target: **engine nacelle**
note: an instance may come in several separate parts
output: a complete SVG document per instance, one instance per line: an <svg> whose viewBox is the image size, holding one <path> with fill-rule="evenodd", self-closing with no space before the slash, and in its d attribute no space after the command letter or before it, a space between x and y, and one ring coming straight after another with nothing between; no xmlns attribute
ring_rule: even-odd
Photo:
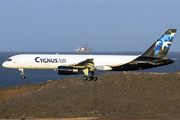
<svg viewBox="0 0 180 120"><path fill-rule="evenodd" d="M64 75L69 75L74 74L75 75L79 74L83 74L83 70L81 69L71 67L67 66L58 66L57 72L59 73L57 74Z"/></svg>

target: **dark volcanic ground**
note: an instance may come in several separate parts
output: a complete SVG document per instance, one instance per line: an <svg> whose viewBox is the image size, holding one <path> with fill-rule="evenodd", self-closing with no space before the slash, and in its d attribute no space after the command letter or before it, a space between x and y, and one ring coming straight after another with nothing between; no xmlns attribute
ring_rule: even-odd
<svg viewBox="0 0 180 120"><path fill-rule="evenodd" d="M27 115L27 118L47 118L54 117L52 118L67 117L74 117L101 116L105 117L114 116L122 116L120 117L129 116L180 116L180 71L175 73L110 73L102 75L97 76L99 80L95 81L83 81L82 78L70 78L58 80L50 80L46 82L32 85L26 84L19 86L14 86L0 89L0 118L22 118L23 115Z"/></svg>

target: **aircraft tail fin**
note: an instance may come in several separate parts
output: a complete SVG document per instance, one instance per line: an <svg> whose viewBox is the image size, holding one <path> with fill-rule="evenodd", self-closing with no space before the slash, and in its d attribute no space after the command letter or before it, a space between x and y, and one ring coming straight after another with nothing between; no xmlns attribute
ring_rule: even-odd
<svg viewBox="0 0 180 120"><path fill-rule="evenodd" d="M168 29L153 45L143 54L141 55L143 56L150 57L165 58L167 54L172 42L177 30L178 29Z"/></svg>

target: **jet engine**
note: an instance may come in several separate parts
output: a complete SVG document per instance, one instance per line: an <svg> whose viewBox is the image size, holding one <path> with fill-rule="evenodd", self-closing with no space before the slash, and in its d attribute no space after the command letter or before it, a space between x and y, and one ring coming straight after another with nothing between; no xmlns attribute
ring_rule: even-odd
<svg viewBox="0 0 180 120"><path fill-rule="evenodd" d="M71 75L71 74L75 75L79 74L83 74L83 70L81 69L71 67L67 66L58 66L58 67L57 71L59 75Z"/></svg>

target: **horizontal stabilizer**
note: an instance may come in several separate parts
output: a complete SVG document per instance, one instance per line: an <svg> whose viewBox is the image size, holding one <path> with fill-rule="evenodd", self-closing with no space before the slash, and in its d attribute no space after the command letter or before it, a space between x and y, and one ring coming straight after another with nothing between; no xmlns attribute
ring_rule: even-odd
<svg viewBox="0 0 180 120"><path fill-rule="evenodd" d="M166 64L174 63L174 60L168 59L158 59L148 62L153 65L157 65Z"/></svg>

